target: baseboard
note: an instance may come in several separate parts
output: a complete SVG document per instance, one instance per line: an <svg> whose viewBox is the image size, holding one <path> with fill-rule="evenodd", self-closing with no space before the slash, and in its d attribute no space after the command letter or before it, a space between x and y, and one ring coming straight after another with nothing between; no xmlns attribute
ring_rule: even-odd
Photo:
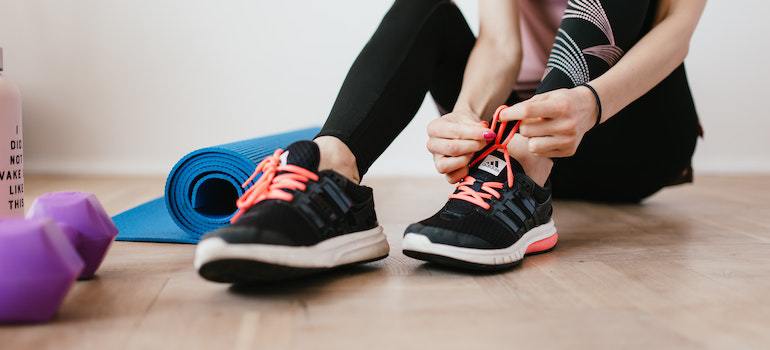
<svg viewBox="0 0 770 350"><path fill-rule="evenodd" d="M38 159L33 161L28 161L25 165L25 173L29 174L104 175L140 175L163 176L167 175L173 165L172 161L165 165L158 162L124 161L83 161L49 160ZM703 160L694 162L695 175L769 174L770 174L770 162L764 162L753 159L734 159L730 160ZM367 176L385 176L436 177L436 172L431 163L420 158L412 161L399 161L398 163L390 161L375 164Z"/></svg>
<svg viewBox="0 0 770 350"><path fill-rule="evenodd" d="M91 161L87 162L79 161L49 160L36 160L34 161L27 161L24 166L24 170L25 174L52 174L75 175L123 175L146 176L163 176L167 175L174 163L162 167L160 164L140 162L114 161Z"/></svg>

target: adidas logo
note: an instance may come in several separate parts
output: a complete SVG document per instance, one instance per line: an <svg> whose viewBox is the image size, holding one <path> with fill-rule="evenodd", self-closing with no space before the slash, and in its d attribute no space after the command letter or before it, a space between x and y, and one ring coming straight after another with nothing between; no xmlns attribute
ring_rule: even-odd
<svg viewBox="0 0 770 350"><path fill-rule="evenodd" d="M505 161L491 154L485 157L478 167L478 169L483 170L497 177L505 167L506 165Z"/></svg>

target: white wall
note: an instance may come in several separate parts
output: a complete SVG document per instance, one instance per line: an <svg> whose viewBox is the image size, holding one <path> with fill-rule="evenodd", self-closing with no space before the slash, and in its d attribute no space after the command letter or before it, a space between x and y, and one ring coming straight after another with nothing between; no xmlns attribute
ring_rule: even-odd
<svg viewBox="0 0 770 350"><path fill-rule="evenodd" d="M346 71L391 2L350 0L293 2L241 0L215 1L197 0L134 0L0 0L0 44L5 50L6 75L18 82L24 94L26 162L28 171L51 171L113 173L165 173L180 156L193 148L321 123L329 110ZM697 149L696 171L770 171L770 120L766 106L770 71L764 63L770 53L765 34L770 32L770 23L763 18L770 3L758 0L744 0L737 2L711 1L695 38L688 61L691 82L707 136ZM431 161L424 149L424 126L437 114L430 103L426 103L414 122L374 167L373 174L433 174ZM477 20L473 1L459 2L471 21Z"/></svg>

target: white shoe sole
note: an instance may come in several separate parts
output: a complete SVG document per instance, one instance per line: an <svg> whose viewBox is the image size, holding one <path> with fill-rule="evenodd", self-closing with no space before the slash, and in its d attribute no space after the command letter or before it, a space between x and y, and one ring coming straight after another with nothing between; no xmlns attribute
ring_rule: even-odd
<svg viewBox="0 0 770 350"><path fill-rule="evenodd" d="M528 248L534 243L552 238L557 238L555 223L551 220L547 223L536 227L525 233L519 240L509 247L501 249L482 249L466 248L431 242L428 237L417 233L406 233L402 243L402 248L405 254L423 260L433 261L439 263L444 262L450 265L458 265L457 262L470 263L466 267L491 268L512 266L523 258L528 252ZM451 264L453 259L456 264ZM450 259L439 259L442 257Z"/></svg>
<svg viewBox="0 0 770 350"><path fill-rule="evenodd" d="M388 256L389 246L381 226L372 229L343 235L329 239L312 246L286 246L263 244L231 244L220 238L209 238L202 241L197 246L194 263L195 268L199 269L208 263L224 260L248 260L265 264L276 265L294 268L313 269L326 269L359 262L376 260Z"/></svg>

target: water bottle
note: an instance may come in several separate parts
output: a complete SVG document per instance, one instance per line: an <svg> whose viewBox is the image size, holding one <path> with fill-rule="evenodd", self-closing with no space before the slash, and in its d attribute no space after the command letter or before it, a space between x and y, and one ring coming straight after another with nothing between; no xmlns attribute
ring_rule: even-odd
<svg viewBox="0 0 770 350"><path fill-rule="evenodd" d="M0 217L22 217L24 213L24 194L23 161L22 122L21 103L21 96L17 86L3 76L3 51L0 47Z"/></svg>

